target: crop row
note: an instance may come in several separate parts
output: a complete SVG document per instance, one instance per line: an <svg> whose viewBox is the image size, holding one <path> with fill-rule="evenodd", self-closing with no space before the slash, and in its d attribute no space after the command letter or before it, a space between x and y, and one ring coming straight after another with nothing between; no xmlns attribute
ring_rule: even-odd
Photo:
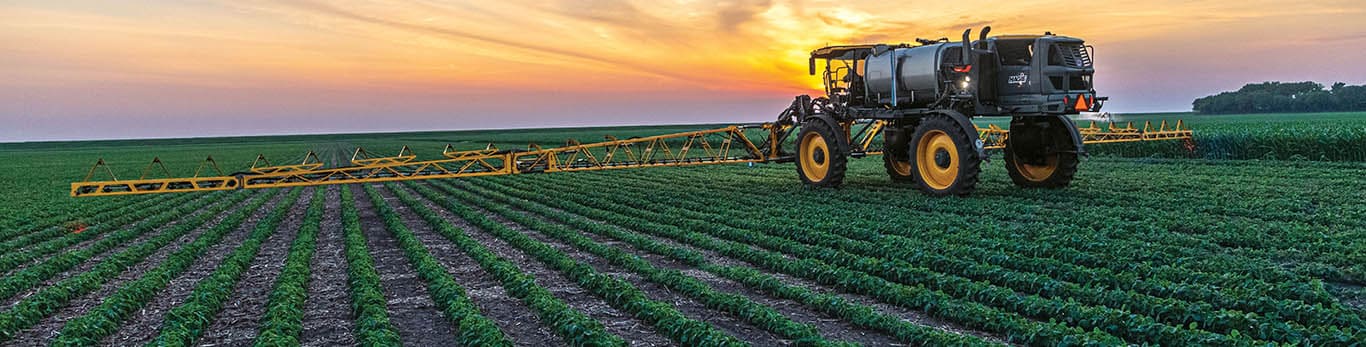
<svg viewBox="0 0 1366 347"><path fill-rule="evenodd" d="M436 198L435 202L475 226L495 236L575 281L582 287L615 307L631 314L654 326L660 333L682 344L721 345L745 345L742 341L728 335L707 323L688 318L671 305L649 299L642 291L624 280L599 272L588 265L574 259L550 246L540 242L464 205L447 198Z"/></svg>
<svg viewBox="0 0 1366 347"><path fill-rule="evenodd" d="M316 188L310 202L302 223L293 242L282 270L275 283L266 305L267 310L261 320L261 327L255 342L255 346L296 346L300 344L299 336L302 331L302 324L310 279L311 261L316 250L316 240L320 230L326 192L325 188Z"/></svg>
<svg viewBox="0 0 1366 347"><path fill-rule="evenodd" d="M421 217L440 234L449 240L464 253L476 261L482 269L498 280L507 294L520 300L533 310L542 321L569 344L576 346L625 346L626 341L608 332L602 324L581 312L574 310L547 290L535 283L535 279L519 270L517 265L498 256L474 239L426 206L417 202L413 196L401 191L394 191L395 195L416 214Z"/></svg>
<svg viewBox="0 0 1366 347"><path fill-rule="evenodd" d="M43 241L21 238L25 245L32 245L19 251L11 249L0 252L0 269L12 269L44 256L49 255L75 245L98 237L110 230L115 230L132 223L154 215L166 218L175 217L163 213L153 214L160 210L152 209L147 209L134 213L125 214L114 217L106 222L79 233L69 233L59 228L54 235L47 235ZM171 201L172 206L176 206L184 203L192 198L202 198L203 195L191 195ZM206 201L202 199L198 201Z"/></svg>
<svg viewBox="0 0 1366 347"><path fill-rule="evenodd" d="M388 230L393 234L409 261L417 271L418 276L427 283L427 288L432 298L447 318L456 327L456 339L454 343L463 346L512 346L512 343L493 321L483 315L467 295L465 291L428 250L422 244L404 224L400 217L371 186L365 184L364 189L371 200L373 207L382 218Z"/></svg>
<svg viewBox="0 0 1366 347"><path fill-rule="evenodd" d="M1020 291L1051 297L1073 298L1083 303L1113 307L1124 307L1174 325L1197 323L1203 329L1228 333L1237 330L1251 333L1256 338L1278 340L1282 339L1299 340L1308 337L1310 341L1341 340L1349 335L1332 326L1322 327L1313 331L1297 324L1270 320L1255 314L1213 309L1207 304L1194 305L1188 302L1152 297L1135 293L1059 281L1036 274L1003 269L998 263L1017 263L1017 258L1002 256L977 264L977 255L993 252L988 249L965 249L961 247L945 247L941 244L891 234L859 235L849 238L843 238L864 231L857 227L845 227L830 233L803 232L791 233L806 242L848 251L865 256L888 257L943 272L956 274L978 280L984 280ZM679 209L671 209L668 213L727 225L746 230L770 230L795 223L760 223L719 215L725 211L702 213L710 208L701 202L682 199L671 199ZM655 191L633 192L628 189L613 190L614 196L641 198L647 195L669 194ZM958 258L944 257L948 254L956 254Z"/></svg>
<svg viewBox="0 0 1366 347"><path fill-rule="evenodd" d="M109 225L109 221L119 216L134 215L143 215L152 210L152 207L168 202L171 206L185 201L195 195L187 193L183 196L159 196L128 204L109 205L109 209L80 218L94 223L81 233L91 232L118 226ZM4 235L0 235L0 241L0 253L8 253L21 247L32 245L42 240L50 240L68 235L74 231L65 227L66 220L55 220L34 226L41 229L28 228L8 230Z"/></svg>
<svg viewBox="0 0 1366 347"><path fill-rule="evenodd" d="M484 209L545 235L607 260L612 264L637 273L646 279L693 298L710 308L730 313L749 323L788 339L805 344L829 344L813 326L792 321L773 308L757 303L745 296L717 291L709 285L680 271L659 269L647 261L617 248L602 245L563 226L549 223L514 212L505 206L483 203ZM448 195L463 201L466 205L481 205L485 200L463 192L456 192Z"/></svg>
<svg viewBox="0 0 1366 347"><path fill-rule="evenodd" d="M102 338L115 332L124 319L141 309L145 304L168 286L170 281L179 276L207 250L243 223L273 196L275 192L268 192L254 197L245 205L230 214L210 229L205 231L192 242L181 247L154 268L143 273L138 278L123 285L84 315L67 320L56 340L54 345L86 345L98 343ZM130 250L138 253L136 259L119 268L117 272L112 271L101 277L101 283L123 271L128 266L141 261L154 252L191 231L200 227L230 206L237 206L230 200L228 204L217 206L199 217L194 223L178 224L175 229ZM238 199L248 194L235 193ZM92 271L87 274L100 272Z"/></svg>
<svg viewBox="0 0 1366 347"><path fill-rule="evenodd" d="M659 216L644 218L624 215L617 209L601 207L601 202L595 202L593 207L558 199L550 199L523 191L515 191L504 188L485 186L522 199L536 199L556 208L595 220L620 226L627 229L669 239L750 263L760 268L802 278L849 292L868 296L886 303L925 312L931 316L951 321L969 327L1002 334L1007 340L1035 345L1084 344L1091 343L1112 344L1121 343L1115 337L1099 332L1090 332L1056 323L1033 321L1015 313L1005 312L980 303L955 298L941 292L927 289L921 286L907 286L874 276L810 259L798 259L785 254L756 248L744 242L714 237L685 228L672 225L670 218Z"/></svg>
<svg viewBox="0 0 1366 347"><path fill-rule="evenodd" d="M225 303L231 296L243 272L247 270L258 254L263 243L275 233L288 212L293 208L303 189L294 187L283 201L277 204L267 217L257 223L244 241L207 277L199 281L184 303L166 313L158 336L148 346L188 346L194 343L222 309Z"/></svg>
<svg viewBox="0 0 1366 347"><path fill-rule="evenodd" d="M43 281L83 263L91 258L139 237L144 234L153 230L174 219L191 215L204 206L217 200L217 194L193 201L189 205L179 204L174 208L147 215L146 219L131 227L122 228L109 234L108 236L85 247L55 255L41 262L11 273L0 280L0 298L7 298L38 285Z"/></svg>
<svg viewBox="0 0 1366 347"><path fill-rule="evenodd" d="M1116 258L1120 255L1159 246L1147 242L1131 243L1122 239L1098 240L1088 232L1065 224L1034 222L1002 226L981 219L944 213L924 213L909 207L906 214L873 213L895 203L877 204L846 200L846 194L830 192L831 197L853 215L840 220L841 225L817 225L787 217L801 215L801 211L817 212L808 207L768 203L802 198L798 196L774 194L747 199L744 192L733 192L738 198L755 202L749 208L754 213L765 214L774 219L786 220L778 225L805 225L809 228L839 233L855 239L874 240L888 233L919 239L932 239L962 247L978 247L975 252L995 252L1010 250L1012 259L1058 259L1111 269L1100 271L1103 275L1074 275L1070 280L1101 283L1117 288L1133 290L1157 296L1165 295L1214 303L1220 307L1268 312L1309 324L1359 326L1361 321L1335 303L1331 295L1324 292L1321 284L1306 286L1300 281L1270 284L1236 273L1205 274L1180 267L1150 265L1140 258ZM990 208L966 209L991 214L1002 211L1025 213L1003 203ZM1078 248L1058 247L1051 244L1059 239L1090 240ZM1160 263L1189 263L1188 256L1178 258L1157 258ZM709 206L680 198L679 204L704 209ZM944 232L965 227L986 230L980 233ZM688 187L678 187L678 194L698 194L706 191L695 191ZM635 188L643 194L656 195L673 193ZM1311 305L1294 301L1300 298L1321 298ZM915 225L914 231L886 226ZM1213 277L1208 281L1188 282L1192 278ZM1286 301L1273 300L1266 296L1294 298ZM1022 269L1037 272L1036 263ZM1038 241L1027 243L1017 242L1022 238ZM725 178L714 178L724 187ZM743 222L736 219L728 219L724 222ZM874 195L871 199L881 201L882 197ZM1215 285L1195 284L1214 281ZM1105 246L1105 253L1094 250ZM1109 250L1111 244L1121 249ZM1160 256L1149 253L1148 259ZM642 186L650 186L653 181L648 181ZM848 228L851 223L861 228ZM1075 249L1088 249L1086 254Z"/></svg>
<svg viewBox="0 0 1366 347"><path fill-rule="evenodd" d="M1085 305L1056 298L1020 295L1011 288L990 283L974 282L960 274L942 273L926 268L925 264L912 264L902 259L884 258L874 250L860 254L838 246L822 244L821 240L831 240L832 235L793 228L772 228L742 229L695 217L682 219L689 211L669 206L650 206L638 209L616 203L603 202L610 196L590 191L581 193L581 198L595 199L596 206L614 206L619 210L644 218L651 218L656 214L674 216L674 223L691 230L702 230L734 240L746 240L762 247L808 259L817 260L909 285L921 285L953 295L1017 312L1039 319L1053 318L1087 329L1098 329L1129 339L1171 344L1208 343L1229 337L1204 331L1164 324L1148 317L1109 307ZM645 209L657 210L648 213ZM642 196L631 196L638 200ZM555 198L572 198L567 196Z"/></svg>
<svg viewBox="0 0 1366 347"><path fill-rule="evenodd" d="M1048 229L1028 228L1019 231L1035 233L1029 237L1045 238L1048 242L1036 244L1042 247L1058 244L1092 250L1104 257L1122 257L1119 266L1133 266L1154 271L1165 279L1179 282L1193 279L1215 281L1224 287L1241 287L1252 285L1267 288L1271 295L1285 294L1289 298L1302 299L1312 303L1331 302L1332 298L1313 279L1288 272L1264 260L1281 258L1253 258L1229 254L1224 247L1208 240L1207 234L1247 234L1247 230L1263 230L1264 224L1234 224L1226 218L1209 217L1205 220L1183 220L1185 213L1135 213L1126 200L1133 200L1123 193L1106 203L1087 201L1075 203L1076 208L1043 208L1065 202L1069 194L1041 195L1037 192L1025 199L966 199L958 201L932 203L913 195L907 187L885 191L849 191L830 192L822 196L851 208L825 213L855 217L877 214L879 219L898 219L913 220L917 226L927 223L958 225L963 218L978 224L1002 220L1018 223L1038 223L1050 225ZM706 181L732 182L730 186L753 182L761 176L768 176L765 172L711 176L679 170L678 175L697 178L700 185L720 184ZM738 191L734 194L754 195L757 202L773 201L773 194L761 195L751 192ZM878 212L890 207L904 208L909 214L888 215ZM1196 228L1202 225L1220 225L1220 230L1192 230L1188 232L1171 232ZM1307 245L1301 242L1290 242L1279 248L1291 249ZM1235 270L1244 274L1239 278L1230 278L1226 275ZM1145 247L1131 247L1128 242L1139 242ZM1116 194L1096 192L1089 195L1107 196ZM1219 273L1203 276L1199 270ZM1059 237L1058 231L1066 232L1067 238ZM1047 230L1047 234L1037 235L1039 230ZM1335 252L1341 254L1360 253L1345 251ZM1021 246L1033 246L1037 243L1025 243ZM1324 257L1335 257L1331 251ZM1183 223L1172 225L1173 219ZM1149 262L1163 265L1148 266Z"/></svg>
<svg viewBox="0 0 1366 347"><path fill-rule="evenodd" d="M341 214L346 258L348 265L348 281L351 292L352 309L355 314L355 334L358 344L365 346L395 346L401 344L398 333L389 320L386 306L387 302L380 286L381 280L376 270L360 225L358 213L351 189L341 188L342 209Z"/></svg>
<svg viewBox="0 0 1366 347"><path fill-rule="evenodd" d="M1186 283L1194 276L1201 276L1199 272L1167 265L1158 266L1148 265L1145 260L1133 258L1119 258L1119 255L1155 247L1152 243L1131 244L1123 239L1098 240L1085 229L1058 223L1031 222L1007 226L1006 230L982 234L942 231L974 226L996 231L999 227L988 219L974 218L947 213L927 213L908 206L905 215L899 214L874 213L897 203L893 201L875 204L848 198L849 194L830 192L830 198L845 208L843 214L853 214L841 219L841 223L854 223L868 227L866 234L874 237L884 234L900 234L922 238L940 238L953 239L953 244L970 245L996 241L994 245L977 245L987 249L1006 249L1035 256L1058 258L1066 261L1109 268L1118 274L1159 281L1173 281L1181 287L1160 286L1143 288L1131 288L1152 283L1143 281L1131 281L1115 276L1091 277L1088 281L1110 281L1109 285L1160 296L1170 294L1185 296L1194 293ZM1332 298L1319 287L1306 287L1296 282L1269 284L1240 275L1221 273L1207 275L1218 282L1216 287L1243 292L1253 289L1268 291L1298 298L1328 297L1316 303L1331 302ZM749 207L756 213L766 213L777 219L786 219L793 209L802 210L808 207L786 205L767 207L764 198L773 201L788 201L781 193L751 199L758 205ZM1003 213L1029 213L1006 204L997 204L990 207L982 206L980 210L970 206L961 210L980 211L990 217ZM1089 249L1087 254L1073 248L1053 246L1054 242L1078 242L1075 240L1092 240L1080 244L1080 249ZM794 220L788 224L807 225L814 229L845 230L859 230L842 226L811 225ZM1228 301L1237 292L1224 294L1200 295L1199 299ZM1305 304L1288 304L1292 309L1281 313L1296 312L1296 316L1314 312L1313 307L1304 311ZM887 227L895 225L915 225L915 231ZM1160 257L1163 263L1190 263ZM1016 242L1023 237L1040 241L1027 243ZM883 201L879 195L863 198ZM688 187L680 187L680 194L688 191ZM1095 251L1099 247L1106 247L1105 252ZM733 192L743 198L744 192ZM1150 253L1145 258L1158 256ZM975 204L965 200L962 204Z"/></svg>
<svg viewBox="0 0 1366 347"><path fill-rule="evenodd" d="M631 244L637 248L675 260L779 298L796 301L816 310L840 317L859 327L880 331L910 344L921 345L988 345L984 340L968 335L953 334L908 322L899 317L878 312L870 307L850 302L836 295L814 292L805 287L786 284L771 275L740 266L726 266L714 264L701 254L690 249L668 245L638 234L629 232L572 214L550 208L544 205L477 187L467 186L469 191L494 200L479 200L474 203L490 209L494 203L506 204L594 234ZM443 193L457 196L469 194L446 186L439 186Z"/></svg>
<svg viewBox="0 0 1366 347"><path fill-rule="evenodd" d="M1097 155L1131 157L1199 158L1225 160L1230 159L1311 160L1336 161L1366 161L1366 151L1344 149L1355 149L1366 148L1366 127L1324 122L1303 121L1298 123L1234 124L1203 124L1195 126L1193 140L1190 145L1177 141L1167 141L1109 144L1102 146L1087 146L1088 151Z"/></svg>
<svg viewBox="0 0 1366 347"><path fill-rule="evenodd" d="M36 324L38 320L55 312L72 300L80 297L100 287L130 267L140 262L157 250L207 222L221 209L227 209L232 203L218 205L190 220L185 221L149 240L121 251L109 257L88 271L61 281L21 301L8 311L0 314L0 341L8 340L21 330ZM85 328L90 325L80 318L67 321L68 325ZM248 215L250 211L240 211L233 216L239 221ZM233 218L219 224L220 226L235 223ZM231 194L236 198L247 194ZM106 299L104 303L109 303L113 299ZM105 309L104 304L98 309ZM95 312L104 313L100 310Z"/></svg>
<svg viewBox="0 0 1366 347"><path fill-rule="evenodd" d="M7 249L16 237L25 236L41 231L47 232L53 229L65 229L61 227L67 222L87 220L94 221L102 221L116 215L137 211L149 206L154 206L173 197L169 195L138 199L135 203L126 198L103 199L95 202L93 206L78 204L71 204L71 208L63 213L45 218L30 218L13 220L0 227L0 239L5 242L0 244L1 249ZM39 206L26 206L34 208L42 208Z"/></svg>
<svg viewBox="0 0 1366 347"><path fill-rule="evenodd" d="M1220 337L1207 332L1191 331L1159 324L1146 317L1136 316L1125 311L1042 298L1038 296L1023 296L1008 288L993 286L938 272L902 261L852 254L834 247L813 246L800 242L807 232L786 228L780 231L764 230L741 230L727 225L692 219L683 219L678 209L664 208L664 212L656 213L632 208L588 191L571 191L585 198L593 198L596 208L612 209L643 219L679 225L687 230L702 231L728 239L749 243L798 258L837 266L911 286L923 286L962 298L1022 314L1042 320L1053 318L1088 329L1100 329L1128 339L1162 339L1155 342L1175 343L1180 342L1203 342ZM668 221L659 216L672 216ZM572 198L565 195L555 198Z"/></svg>
<svg viewBox="0 0 1366 347"><path fill-rule="evenodd" d="M737 218L725 218L717 215L726 211L703 214L692 209L707 209L703 206L678 207L659 207L661 213L676 216L689 216L708 225L687 225L694 229L719 224L734 224L734 230L759 231L822 248L855 253L824 252L819 259L838 264L857 264L890 255L902 255L902 258L882 259L884 269L866 265L857 269L890 279L902 278L938 284L929 286L960 296L974 296L984 302L1009 297L1011 289L1055 297L1051 302L1041 301L1023 308L1036 310L1046 307L1063 307L1057 296L1073 296L1084 303L1103 304L1132 310L1154 312L1153 318L1138 316L1124 316L1123 310L1115 310L1104 307L1074 307L1078 314L1062 317L1069 322L1086 322L1087 317L1108 317L1108 321L1098 321L1111 327L1108 331L1130 338L1146 338L1162 341L1199 341L1217 337L1201 331L1186 333L1171 325L1184 325L1186 319L1198 318L1202 323L1200 327L1207 330L1214 328L1234 336L1236 329L1254 332L1253 337L1273 340L1344 341L1351 338L1352 333L1333 327L1325 327L1311 331L1303 327L1235 312L1187 312L1190 316L1167 316L1171 311L1191 309L1179 302L1156 304L1136 299L1128 293L1079 290L1067 294L1068 287L1062 282L1040 283L1048 277L1027 277L989 265L962 261L947 266L944 261L926 261L930 256L923 253L898 251L903 245L892 244L881 247L806 229L783 227L794 223L759 223L735 224L743 221ZM597 192L585 192L585 197L600 202L613 197L643 199L649 197L668 199L678 205L687 205L684 196L669 196L668 192L651 191L635 194L616 189L611 196ZM976 279L986 279L1000 287L972 284L951 276L942 276L924 267ZM1161 318L1176 324L1167 325L1155 320ZM1036 314L1036 317L1051 316L1056 313ZM787 212L798 212L792 207L788 207ZM903 260L918 260L914 265ZM853 228L839 228L840 233ZM1130 330L1127 334L1121 328Z"/></svg>

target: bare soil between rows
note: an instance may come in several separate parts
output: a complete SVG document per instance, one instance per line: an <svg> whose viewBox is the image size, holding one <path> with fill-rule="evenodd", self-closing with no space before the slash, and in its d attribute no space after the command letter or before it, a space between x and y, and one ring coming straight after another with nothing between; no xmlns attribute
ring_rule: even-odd
<svg viewBox="0 0 1366 347"><path fill-rule="evenodd" d="M11 309L18 303L27 298L62 281L88 271L97 266L107 258L123 251L132 246L141 244L190 219L198 216L221 202L216 202L205 206L204 208L143 233L132 240L110 248L67 270L45 279L28 290L15 296L4 306L3 310ZM41 261L27 264L6 275L10 276L30 267L49 261L54 257L65 253L86 248L93 243L104 239L103 234L101 237L86 241L45 258ZM205 225L210 227L222 219L221 216L209 220ZM207 227L201 227L197 230L186 235L196 235ZM138 225L145 223L145 219L131 224ZM182 236L179 240L186 237ZM118 230L109 230L113 232ZM174 245L178 243L167 244Z"/></svg>
<svg viewBox="0 0 1366 347"><path fill-rule="evenodd" d="M387 228L382 218L375 209L365 191L356 185L350 185L359 215L359 221L377 272L381 280L380 284L387 300L388 317L404 345L425 346L452 345L455 340L454 327L443 315L432 299L425 283L418 277L417 272L398 245L395 237Z"/></svg>
<svg viewBox="0 0 1366 347"><path fill-rule="evenodd" d="M256 336L260 329L260 321L265 314L267 301L276 281L282 270L292 244L297 237L312 199L315 188L304 189L285 219L277 226L277 230L263 242L257 255L243 273L234 287L232 296L203 334L199 343L206 345L248 345Z"/></svg>
<svg viewBox="0 0 1366 347"><path fill-rule="evenodd" d="M792 343L782 337L755 326L726 312L706 307L703 303L659 284L648 280L640 275L612 264L607 260L547 236L488 211L475 207L480 212L516 231L523 233L562 252L575 260L589 265L600 273L612 276L626 281L642 291L649 299L659 302L669 304L689 318L708 323L720 330L741 340L762 346L784 345Z"/></svg>
<svg viewBox="0 0 1366 347"><path fill-rule="evenodd" d="M345 256L345 248L341 218L341 209L340 186L331 185L326 188L323 217L316 241L316 249L311 264L307 298L305 304L300 343L304 346L339 346L355 344L352 303L349 290L347 262Z"/></svg>
<svg viewBox="0 0 1366 347"><path fill-rule="evenodd" d="M635 346L675 346L674 342L653 330L650 325L634 317L611 306L603 300L577 286L575 282L521 251L430 201L418 195L418 199L445 219L500 257L516 264L521 271L533 277L537 285L541 286L572 308L603 324L608 332L621 337Z"/></svg>
<svg viewBox="0 0 1366 347"><path fill-rule="evenodd" d="M57 335L69 319L86 314L92 309L100 305L109 296L126 284L139 278L149 270L156 267L172 254L199 237L206 231L220 224L231 212L227 212L213 218L192 231L180 237L155 251L140 262L127 268L118 275L97 289L70 301L63 308L43 319L33 326L23 331L16 337L14 341L24 341L36 344L45 344ZM171 226L158 227L151 233L158 234L167 231ZM109 252L118 252L133 245L122 246L120 250ZM240 207L228 208L232 212Z"/></svg>
<svg viewBox="0 0 1366 347"><path fill-rule="evenodd" d="M289 193L280 192L247 217L245 221L216 244L210 247L185 271L170 281L167 287L125 321L118 331L101 341L105 344L116 345L132 345L143 344L154 338L160 327L166 314L175 307L183 303L199 281L209 276L225 258L231 254L246 238L250 233L278 204L287 203L284 199Z"/></svg>
<svg viewBox="0 0 1366 347"><path fill-rule="evenodd" d="M1004 339L998 334L987 332L964 326L927 315L923 312L886 304L867 296L859 294L844 292L836 288L811 281L761 269L740 260L725 256L713 251L696 247L670 239L638 231L611 223L580 215L580 217L590 221L640 235L670 246L691 250L704 255L707 259L716 264L726 266L748 267L773 276L785 284L806 288L816 292L824 294L837 295L849 301L871 307L882 313L900 317L907 322L930 327L957 334L972 335L995 343L1005 343ZM568 213L552 206L545 206L553 210ZM781 256L792 259L790 255L782 254ZM747 247L758 248L757 246L747 245Z"/></svg>
<svg viewBox="0 0 1366 347"><path fill-rule="evenodd" d="M535 312L520 300L507 294L498 280L483 270L477 262L462 251L452 242L433 230L433 226L414 212L410 207L398 200L389 189L382 189L381 193L401 217L405 225L412 231L414 235L443 266L465 290L466 294L484 316L490 318L515 344L527 346L561 346L568 345L549 328L543 324ZM412 196L415 192L407 191Z"/></svg>
<svg viewBox="0 0 1366 347"><path fill-rule="evenodd" d="M834 341L850 341L872 346L894 345L901 343L891 336L880 332L855 326L842 318L810 309L795 301L779 298L745 287L744 285L688 265L676 260L640 249L630 244L589 232L580 231L580 234L600 244L619 249L648 261L653 265L662 269L676 270L705 283L718 291L741 295L757 303L774 309L794 321L815 326L825 338ZM543 216L518 209L512 208L531 217L549 223L563 226L570 229L574 228Z"/></svg>

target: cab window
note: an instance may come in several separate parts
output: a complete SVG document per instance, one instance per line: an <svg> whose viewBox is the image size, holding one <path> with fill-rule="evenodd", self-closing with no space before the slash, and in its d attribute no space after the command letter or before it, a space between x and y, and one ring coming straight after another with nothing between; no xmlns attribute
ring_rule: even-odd
<svg viewBox="0 0 1366 347"><path fill-rule="evenodd" d="M1027 66L1031 64L1034 54L1034 40L1000 40L995 43L998 54L1001 60L1001 64L1005 66Z"/></svg>

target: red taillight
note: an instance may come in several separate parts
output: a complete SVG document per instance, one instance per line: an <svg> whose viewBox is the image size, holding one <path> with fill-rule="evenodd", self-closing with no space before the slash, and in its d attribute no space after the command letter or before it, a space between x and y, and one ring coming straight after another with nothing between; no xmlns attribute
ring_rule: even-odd
<svg viewBox="0 0 1366 347"><path fill-rule="evenodd" d="M972 65L965 65L961 66L957 66L953 67L953 71L955 72L962 73L967 73L971 71L972 67Z"/></svg>

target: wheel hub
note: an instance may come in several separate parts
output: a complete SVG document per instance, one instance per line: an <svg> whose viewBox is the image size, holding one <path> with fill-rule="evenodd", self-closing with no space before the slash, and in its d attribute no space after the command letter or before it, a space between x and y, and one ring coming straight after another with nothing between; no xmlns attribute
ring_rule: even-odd
<svg viewBox="0 0 1366 347"><path fill-rule="evenodd" d="M932 189L941 190L948 189L956 182L960 164L956 145L948 134L940 130L935 130L924 133L917 143L915 155L917 159L916 166L924 184Z"/></svg>
<svg viewBox="0 0 1366 347"><path fill-rule="evenodd" d="M947 150L940 148L935 151L934 156L934 162L937 167L941 168L947 168L951 163L950 155Z"/></svg>
<svg viewBox="0 0 1366 347"><path fill-rule="evenodd" d="M813 132L805 134L800 140L800 153L799 164L806 179L812 182L818 182L825 179L829 170L829 163L827 159L827 153L828 147L824 138L818 134Z"/></svg>

